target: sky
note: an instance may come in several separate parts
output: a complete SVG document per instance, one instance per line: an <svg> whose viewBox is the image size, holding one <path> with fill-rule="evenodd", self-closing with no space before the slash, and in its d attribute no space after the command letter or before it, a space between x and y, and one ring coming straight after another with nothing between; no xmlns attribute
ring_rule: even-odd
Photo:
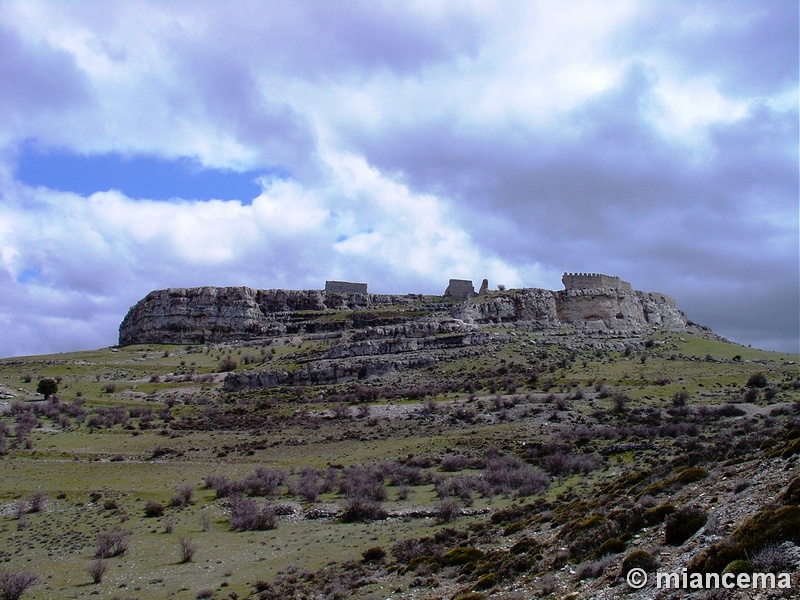
<svg viewBox="0 0 800 600"><path fill-rule="evenodd" d="M113 346L126 310L155 288L242 284L254 288L323 289L326 279L368 282L371 293L443 293L450 278L489 279L490 286L560 288L562 272L596 272L620 276L636 289L670 294L689 318L736 342L766 349L800 352L800 252L798 4L796 0L688 0L372 1L35 1L1 0L0 5L0 357Z"/></svg>

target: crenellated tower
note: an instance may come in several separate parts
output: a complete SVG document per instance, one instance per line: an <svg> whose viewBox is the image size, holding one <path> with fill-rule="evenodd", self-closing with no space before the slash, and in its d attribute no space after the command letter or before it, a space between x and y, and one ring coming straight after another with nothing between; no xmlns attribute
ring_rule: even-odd
<svg viewBox="0 0 800 600"><path fill-rule="evenodd" d="M564 273L562 277L562 282L567 290L592 289L601 288L616 289L628 292L633 292L631 284L622 280L618 277L604 274L592 273Z"/></svg>

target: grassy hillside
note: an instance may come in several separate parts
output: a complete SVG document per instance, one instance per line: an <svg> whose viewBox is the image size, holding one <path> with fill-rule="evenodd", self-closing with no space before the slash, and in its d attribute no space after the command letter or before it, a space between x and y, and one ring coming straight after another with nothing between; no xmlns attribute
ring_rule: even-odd
<svg viewBox="0 0 800 600"><path fill-rule="evenodd" d="M701 332L660 333L635 346L575 348L565 336L498 328L502 341L413 369L355 382L222 392L223 370L296 369L320 356L330 341L290 336L247 345L187 346L146 345L0 360L0 567L8 576L27 572L38 577L23 598L217 598L358 597L471 598L590 597L631 592L618 577L638 554L667 568L723 569L736 560L785 561L796 572L800 438L800 357L737 346ZM768 512L787 527L757 537L747 532ZM109 536L126 548L117 557L97 558ZM55 380L58 390L46 402L37 389L43 378ZM105 572L95 584L87 568Z"/></svg>

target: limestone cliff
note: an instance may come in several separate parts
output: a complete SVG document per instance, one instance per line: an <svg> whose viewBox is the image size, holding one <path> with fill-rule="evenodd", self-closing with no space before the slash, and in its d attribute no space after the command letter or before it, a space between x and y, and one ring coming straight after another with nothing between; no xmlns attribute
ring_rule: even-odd
<svg viewBox="0 0 800 600"><path fill-rule="evenodd" d="M384 307L413 303L421 297L415 295L399 296L353 293L334 293L315 290L255 290L248 287L199 287L195 288L171 288L151 292L130 309L120 326L119 345L139 343L200 343L250 339L300 331L335 330L345 325L314 318L336 311L367 311L376 307ZM309 322L311 329L302 327L305 321Z"/></svg>
<svg viewBox="0 0 800 600"><path fill-rule="evenodd" d="M372 354L370 336L385 340L382 344L399 350L408 345L423 346L422 340L448 334L473 334L482 324L515 323L542 330L573 326L581 330L633 332L656 326L674 329L686 328L687 318L676 308L674 300L662 294L634 291L630 284L615 277L590 274L564 274L565 290L557 291L530 288L485 293L474 298L462 299L415 295L384 295L350 292L335 293L318 290L257 290L246 287L207 287L154 290L131 308L120 326L119 345L139 343L205 343L251 339L290 334L314 334L328 332L360 331L362 338L350 341L361 342L365 353Z"/></svg>

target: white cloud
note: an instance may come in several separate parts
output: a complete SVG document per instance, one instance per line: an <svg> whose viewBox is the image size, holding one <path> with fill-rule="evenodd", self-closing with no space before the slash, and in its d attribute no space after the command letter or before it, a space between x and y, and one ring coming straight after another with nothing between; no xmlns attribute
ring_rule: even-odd
<svg viewBox="0 0 800 600"><path fill-rule="evenodd" d="M375 291L442 291L449 277L489 278L492 284L557 286L560 270L612 268L636 283L679 274L719 270L731 288L769 264L796 264L796 205L797 73L780 44L794 34L787 29L768 36L785 18L783 5L673 3L668 6L630 0L596 1L351 3L333 5L310 1L217 3L129 2L58 3L8 0L0 10L0 78L15 84L0 87L0 271L4 287L0 316L6 334L0 353L60 347L70 336L51 342L55 325L83 344L112 343L115 326L129 305L154 287L208 284L246 284L261 287L320 287L325 278L365 279ZM206 166L288 172L288 178L263 180L261 195L236 201L156 201L100 190L86 197L23 186L13 180L13 156L21 141L78 153L148 154L164 158L196 158ZM714 314L715 293L687 284L686 293ZM796 273L772 275L761 286L791 291ZM759 339L789 338L774 327ZM658 287L679 296L666 282Z"/></svg>

